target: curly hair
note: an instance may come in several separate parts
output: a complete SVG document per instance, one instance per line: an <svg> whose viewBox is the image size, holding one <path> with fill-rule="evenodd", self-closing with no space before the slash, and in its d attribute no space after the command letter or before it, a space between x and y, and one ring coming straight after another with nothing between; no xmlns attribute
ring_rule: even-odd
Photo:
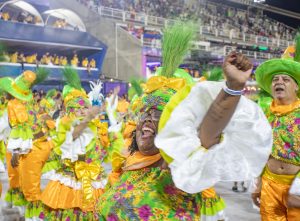
<svg viewBox="0 0 300 221"><path fill-rule="evenodd" d="M136 151L140 150L138 148L138 145L136 139L136 130L132 132L132 142L128 149L130 153L130 155L133 155Z"/></svg>

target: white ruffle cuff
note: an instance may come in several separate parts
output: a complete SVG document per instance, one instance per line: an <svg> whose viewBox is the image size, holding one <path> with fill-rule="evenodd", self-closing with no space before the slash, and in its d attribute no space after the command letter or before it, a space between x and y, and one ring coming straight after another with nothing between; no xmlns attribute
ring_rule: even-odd
<svg viewBox="0 0 300 221"><path fill-rule="evenodd" d="M173 180L177 187L188 193L195 193L200 192L215 185L218 181L240 181L249 180L260 175L266 163L271 151L272 143L272 130L262 110L252 101L242 96L230 121L223 132L224 140L220 143L215 145L208 150L202 147L197 130L212 103L221 90L225 82L210 82L209 81L199 83L194 86L189 94L172 112L170 118L155 140L156 146L161 149L174 160L169 165L171 171Z"/></svg>
<svg viewBox="0 0 300 221"><path fill-rule="evenodd" d="M12 153L16 152L20 154L25 154L29 153L33 145L33 143L32 139L23 140L22 138L15 139L13 138L9 138L8 141L7 147L7 151Z"/></svg>
<svg viewBox="0 0 300 221"><path fill-rule="evenodd" d="M54 181L57 181L65 186L69 187L73 189L78 190L82 189L82 182L74 179L74 178L52 171L45 174L45 176L43 178ZM92 181L92 185L94 189L104 189L107 183L107 179L103 179L100 181Z"/></svg>

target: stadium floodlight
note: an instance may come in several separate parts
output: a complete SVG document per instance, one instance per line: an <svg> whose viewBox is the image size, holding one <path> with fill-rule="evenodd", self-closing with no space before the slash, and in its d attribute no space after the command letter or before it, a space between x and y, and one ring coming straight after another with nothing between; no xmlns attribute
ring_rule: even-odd
<svg viewBox="0 0 300 221"><path fill-rule="evenodd" d="M264 0L254 0L255 3L264 3L266 1Z"/></svg>

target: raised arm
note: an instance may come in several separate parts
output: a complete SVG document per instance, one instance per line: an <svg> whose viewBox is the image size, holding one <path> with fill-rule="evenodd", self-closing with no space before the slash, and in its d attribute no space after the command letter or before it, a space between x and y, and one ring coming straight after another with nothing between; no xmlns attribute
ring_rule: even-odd
<svg viewBox="0 0 300 221"><path fill-rule="evenodd" d="M252 71L253 66L250 60L245 56L239 53L233 52L226 57L223 65L223 69L226 79L227 89L222 89L210 107L203 120L199 126L199 136L203 147L208 149L214 145L220 142L221 135L224 129L230 120L235 110L240 99L240 92L244 87Z"/></svg>

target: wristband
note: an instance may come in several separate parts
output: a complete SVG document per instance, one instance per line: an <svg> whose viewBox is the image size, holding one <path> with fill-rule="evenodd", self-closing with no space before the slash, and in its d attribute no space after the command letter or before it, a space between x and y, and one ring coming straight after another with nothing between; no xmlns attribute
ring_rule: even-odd
<svg viewBox="0 0 300 221"><path fill-rule="evenodd" d="M224 92L233 96L241 96L243 92L243 90L233 90L227 87L226 83L223 88Z"/></svg>

